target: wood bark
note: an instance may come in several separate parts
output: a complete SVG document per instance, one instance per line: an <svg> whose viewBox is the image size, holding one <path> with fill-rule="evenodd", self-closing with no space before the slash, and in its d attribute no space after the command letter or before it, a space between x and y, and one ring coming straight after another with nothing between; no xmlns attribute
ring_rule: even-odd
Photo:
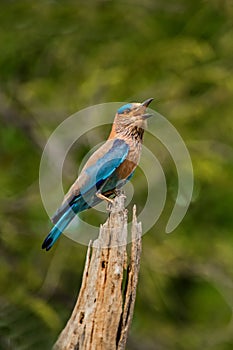
<svg viewBox="0 0 233 350"><path fill-rule="evenodd" d="M131 247L129 255L127 252L127 236L128 234L127 211L124 207L125 196L121 194L114 199L109 209L110 213L106 223L101 226L98 239L90 243L87 251L86 260L81 287L77 301L71 316L53 348L55 350L121 350L125 349L129 327L132 320L134 307L140 262L141 248L141 224L137 223L136 212L136 207L133 208L133 216L131 228Z"/></svg>

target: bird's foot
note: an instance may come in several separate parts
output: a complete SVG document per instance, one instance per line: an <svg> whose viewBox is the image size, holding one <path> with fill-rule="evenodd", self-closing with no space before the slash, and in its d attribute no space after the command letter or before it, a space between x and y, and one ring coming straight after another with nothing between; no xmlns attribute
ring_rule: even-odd
<svg viewBox="0 0 233 350"><path fill-rule="evenodd" d="M113 199L109 198L105 196L101 193L97 192L96 195L97 197L101 199L106 201L111 204L113 203Z"/></svg>
<svg viewBox="0 0 233 350"><path fill-rule="evenodd" d="M123 190L118 188L114 189L114 192L115 196L119 196L123 194L124 195L125 194Z"/></svg>

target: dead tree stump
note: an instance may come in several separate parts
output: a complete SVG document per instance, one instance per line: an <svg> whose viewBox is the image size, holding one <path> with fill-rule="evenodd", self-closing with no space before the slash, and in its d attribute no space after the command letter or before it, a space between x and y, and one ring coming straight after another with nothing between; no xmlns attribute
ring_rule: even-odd
<svg viewBox="0 0 233 350"><path fill-rule="evenodd" d="M55 350L121 350L125 349L129 327L132 320L134 306L136 295L136 289L140 264L141 246L141 224L137 223L136 214L136 207L133 208L133 216L131 232L131 251L128 257L126 248L127 240L127 210L124 208L125 196L121 194L115 198L109 210L110 214L105 224L100 227L100 231L98 239L90 243L88 249L81 287L77 301L71 316L53 348Z"/></svg>

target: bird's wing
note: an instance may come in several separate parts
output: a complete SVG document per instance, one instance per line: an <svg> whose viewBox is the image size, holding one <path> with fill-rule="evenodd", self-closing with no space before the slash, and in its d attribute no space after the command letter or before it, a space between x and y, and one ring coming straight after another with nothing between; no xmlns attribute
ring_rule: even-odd
<svg viewBox="0 0 233 350"><path fill-rule="evenodd" d="M129 151L129 146L124 140L120 139L115 139L114 142L110 141L112 145L111 146L106 153L93 164L86 168L85 168L84 172L88 179L84 185L82 186L80 190L83 194L90 190L91 188L96 187L98 190L105 180L110 177L113 173L120 165L126 158Z"/></svg>
<svg viewBox="0 0 233 350"><path fill-rule="evenodd" d="M90 191L95 193L122 163L126 158L129 151L129 146L124 140L120 139L113 139L109 140L104 144L90 157L79 176L66 195L62 204L53 217L52 220L55 224L57 222L61 215L81 197L85 197L85 194ZM76 212L79 211L77 207Z"/></svg>

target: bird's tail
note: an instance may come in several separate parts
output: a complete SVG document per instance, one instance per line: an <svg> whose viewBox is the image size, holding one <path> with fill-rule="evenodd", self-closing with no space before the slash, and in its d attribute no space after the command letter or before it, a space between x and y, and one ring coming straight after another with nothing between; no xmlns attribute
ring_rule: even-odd
<svg viewBox="0 0 233 350"><path fill-rule="evenodd" d="M51 230L47 237L45 239L42 245L42 249L46 249L47 252L54 244L65 229L75 216L76 215L71 206L70 208L64 213Z"/></svg>

